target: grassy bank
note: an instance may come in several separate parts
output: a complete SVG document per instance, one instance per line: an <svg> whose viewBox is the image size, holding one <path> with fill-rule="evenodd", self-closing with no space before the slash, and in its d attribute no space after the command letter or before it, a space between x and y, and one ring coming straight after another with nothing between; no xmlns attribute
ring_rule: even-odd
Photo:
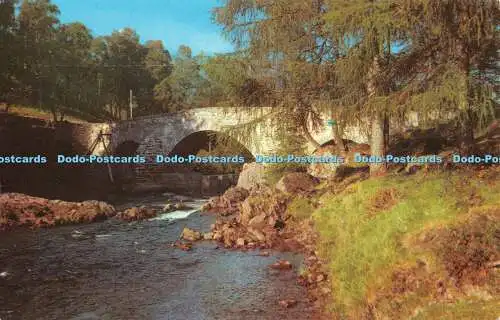
<svg viewBox="0 0 500 320"><path fill-rule="evenodd" d="M39 119L47 121L53 121L53 115L49 111L41 109L36 107L20 105L13 105L9 107L8 112L12 114L24 117L33 118ZM89 120L74 114L69 114L64 117L64 120L69 122L76 123L85 123ZM1 111L5 110L5 106L0 106Z"/></svg>
<svg viewBox="0 0 500 320"><path fill-rule="evenodd" d="M396 176L371 179L352 185L338 195L323 195L324 205L313 214L320 237L319 252L328 260L333 297L331 308L341 319L471 319L466 316L474 313L474 319L496 319L500 314L495 314L493 306L499 304L498 291L493 285L498 279L498 271L489 265L498 259L500 220L500 170L473 171L446 172L408 176Z"/></svg>

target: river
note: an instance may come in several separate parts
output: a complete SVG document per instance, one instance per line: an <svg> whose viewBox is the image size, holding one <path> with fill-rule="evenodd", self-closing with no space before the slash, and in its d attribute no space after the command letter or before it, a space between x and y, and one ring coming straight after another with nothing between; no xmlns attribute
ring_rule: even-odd
<svg viewBox="0 0 500 320"><path fill-rule="evenodd" d="M193 210L185 210L162 215L158 219L129 223L113 219L92 224L63 226L48 229L22 230L0 233L0 320L15 319L85 320L102 319L174 319L312 319L312 310L302 301L306 296L305 289L296 284L296 276L302 260L302 256L292 253L272 252L269 257L258 256L258 250L245 252L225 249L214 242L197 242L191 251L186 252L171 246L185 226L208 232L216 217ZM169 196L164 195L130 200L117 204L117 208L141 204L162 205ZM295 267L290 271L277 271L267 267L278 259L288 259ZM300 301L296 307L285 309L277 303L283 299L295 299ZM192 199L190 206L201 207L202 199Z"/></svg>

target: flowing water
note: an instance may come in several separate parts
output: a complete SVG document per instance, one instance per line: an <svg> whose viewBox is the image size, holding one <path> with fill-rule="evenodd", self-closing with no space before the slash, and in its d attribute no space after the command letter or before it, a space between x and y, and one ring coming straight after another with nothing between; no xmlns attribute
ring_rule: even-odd
<svg viewBox="0 0 500 320"><path fill-rule="evenodd" d="M259 256L257 251L243 252L221 248L214 242L197 242L191 251L185 252L171 246L185 226L208 232L214 216L201 214L195 208L162 215L149 221L127 223L113 219L93 224L65 226L36 230L17 230L12 232L0 233L0 320L15 319L65 319L79 320L102 319L301 319L312 319L312 313L302 301L295 308L284 309L277 304L280 299L305 299L305 289L297 285L295 280L302 258L297 254L272 252L270 257ZM165 203L165 198L160 197L136 199L121 206L140 205L160 205ZM293 271L276 271L267 267L278 259L288 259L294 266ZM193 207L200 207L202 201L197 200L190 203Z"/></svg>

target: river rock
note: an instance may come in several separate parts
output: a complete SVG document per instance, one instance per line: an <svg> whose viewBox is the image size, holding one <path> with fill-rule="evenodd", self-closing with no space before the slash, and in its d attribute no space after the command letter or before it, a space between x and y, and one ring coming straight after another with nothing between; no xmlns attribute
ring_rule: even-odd
<svg viewBox="0 0 500 320"><path fill-rule="evenodd" d="M316 179L310 175L306 173L298 172L292 172L294 173L289 173L284 176L280 179L276 185L276 189L277 189L285 193L294 194L312 191L318 183Z"/></svg>
<svg viewBox="0 0 500 320"><path fill-rule="evenodd" d="M261 164L254 162L252 163L245 163L239 176L237 184L238 187L243 188L249 190L253 187L260 184L265 184L266 176L265 167Z"/></svg>
<svg viewBox="0 0 500 320"><path fill-rule="evenodd" d="M262 213L250 219L248 223L248 226L254 228L261 228L265 226L266 224L266 219L267 217L265 213Z"/></svg>
<svg viewBox="0 0 500 320"><path fill-rule="evenodd" d="M238 247L243 247L245 243L253 243L253 247L262 247L266 248L270 247L275 243L278 236L277 221L284 221L288 198L285 194L269 186L261 185L250 190L250 194L240 205L239 215L229 220L226 218L219 218L212 228L214 235L214 240L223 242L226 247L231 247L235 245Z"/></svg>
<svg viewBox="0 0 500 320"><path fill-rule="evenodd" d="M163 211L165 212L169 212L175 210L174 205L170 203L168 203L163 207Z"/></svg>
<svg viewBox="0 0 500 320"><path fill-rule="evenodd" d="M246 246L248 249L255 249L257 246L258 245L254 242L250 241L249 240Z"/></svg>
<svg viewBox="0 0 500 320"><path fill-rule="evenodd" d="M0 229L6 229L18 226L41 227L46 227L58 224L92 222L106 219L116 214L115 208L107 203L99 201L70 202L59 200L53 200L16 193L5 193L0 195Z"/></svg>
<svg viewBox="0 0 500 320"><path fill-rule="evenodd" d="M110 216L114 214L115 213L115 209L112 205L105 203L107 202L99 201L97 204L99 208L101 214L103 214L107 216Z"/></svg>
<svg viewBox="0 0 500 320"><path fill-rule="evenodd" d="M252 228L248 228L247 231L252 240L254 240L258 242L264 242L266 239L265 235L260 230Z"/></svg>
<svg viewBox="0 0 500 320"><path fill-rule="evenodd" d="M187 205L186 206L183 202L179 202L173 205L173 206L175 210L183 210L188 208Z"/></svg>
<svg viewBox="0 0 500 320"><path fill-rule="evenodd" d="M287 250L303 249L301 238L294 239L303 230L309 231L309 225L304 230L301 226L305 221L299 223L289 219L286 209L291 196L267 185L259 185L252 187L247 198L241 203L239 213L236 217L229 218L223 217L219 217L216 222L211 228L213 232L213 240L224 243L224 247L241 247L250 248L250 243L252 243L252 248L259 248L263 249L274 248L284 248ZM285 228L294 228L288 230Z"/></svg>
<svg viewBox="0 0 500 320"><path fill-rule="evenodd" d="M291 269L292 268L292 264L289 261L285 260L280 260L270 265L270 268L274 269L283 270Z"/></svg>
<svg viewBox="0 0 500 320"><path fill-rule="evenodd" d="M202 239L202 234L199 232L186 227L183 230L182 235L181 237L186 240L191 241L197 241Z"/></svg>
<svg viewBox="0 0 500 320"><path fill-rule="evenodd" d="M236 241L238 237L235 228L231 227L225 229L223 229L223 233L222 233L224 244L226 248L232 247L233 245Z"/></svg>
<svg viewBox="0 0 500 320"><path fill-rule="evenodd" d="M180 249L184 251L189 251L191 250L193 246L192 243L177 241L172 245L172 246Z"/></svg>
<svg viewBox="0 0 500 320"><path fill-rule="evenodd" d="M223 195L211 198L208 203L204 205L202 209L205 211L209 211L216 212L221 215L224 216L230 215L238 212L240 203L246 199L249 195L249 191L243 188L239 187L230 187Z"/></svg>
<svg viewBox="0 0 500 320"><path fill-rule="evenodd" d="M236 241L236 246L239 247L244 247L246 242L244 238L238 238Z"/></svg>
<svg viewBox="0 0 500 320"><path fill-rule="evenodd" d="M279 302L280 306L281 306L285 308L291 308L297 305L298 304L297 300L289 299L285 299L287 300L280 300Z"/></svg>
<svg viewBox="0 0 500 320"><path fill-rule="evenodd" d="M212 240L214 237L214 233L212 232L208 232L203 234L203 239L206 240Z"/></svg>
<svg viewBox="0 0 500 320"><path fill-rule="evenodd" d="M156 211L152 208L147 208L144 206L140 206L142 207L134 207L127 209L119 214L118 213L118 218L119 218L126 221L137 221L152 218L156 216Z"/></svg>
<svg viewBox="0 0 500 320"><path fill-rule="evenodd" d="M241 204L240 214L238 218L238 222L245 226L250 226L250 222L251 220L254 226L273 224L272 222L277 220L286 212L287 199L286 195L276 190L269 187L263 187L258 189L252 189L250 196Z"/></svg>
<svg viewBox="0 0 500 320"><path fill-rule="evenodd" d="M223 237L222 232L218 231L215 231L213 234L213 240L220 241L221 241Z"/></svg>

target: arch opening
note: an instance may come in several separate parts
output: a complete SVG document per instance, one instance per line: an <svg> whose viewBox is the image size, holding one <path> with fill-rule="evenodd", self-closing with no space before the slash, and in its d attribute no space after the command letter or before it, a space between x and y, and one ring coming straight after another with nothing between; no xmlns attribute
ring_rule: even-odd
<svg viewBox="0 0 500 320"><path fill-rule="evenodd" d="M169 156L175 155L185 157L192 155L203 157L222 157L226 158L243 157L243 163L234 163L230 162L224 163L202 163L180 164L175 166L177 172L181 171L196 172L206 175L221 174L240 174L244 162L253 162L255 159L251 152L242 144L235 139L223 133L209 130L205 130L192 133L178 142L170 152Z"/></svg>

